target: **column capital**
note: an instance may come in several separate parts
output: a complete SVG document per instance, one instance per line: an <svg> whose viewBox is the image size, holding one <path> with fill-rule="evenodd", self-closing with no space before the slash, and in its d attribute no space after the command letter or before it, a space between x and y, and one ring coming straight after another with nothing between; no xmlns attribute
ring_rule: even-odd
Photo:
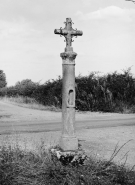
<svg viewBox="0 0 135 185"><path fill-rule="evenodd" d="M74 64L75 62L74 61L77 55L77 53L73 52L64 52L60 54L61 59L62 57L63 63L64 64Z"/></svg>

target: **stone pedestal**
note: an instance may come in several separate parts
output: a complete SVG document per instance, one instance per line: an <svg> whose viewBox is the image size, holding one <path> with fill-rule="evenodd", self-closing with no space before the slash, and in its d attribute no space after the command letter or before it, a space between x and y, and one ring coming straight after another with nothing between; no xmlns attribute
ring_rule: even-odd
<svg viewBox="0 0 135 185"><path fill-rule="evenodd" d="M65 48L65 52L60 55L61 57L63 62L62 67L63 72L62 91L62 131L62 135L60 139L60 146L64 151L73 150L77 150L78 148L78 141L75 135L75 59L77 55L76 53L72 51L72 48L70 48L68 52Z"/></svg>
<svg viewBox="0 0 135 185"><path fill-rule="evenodd" d="M67 151L74 151L78 150L78 140L75 136L73 137L68 136L66 137L62 135L62 137L60 139L60 146L62 150Z"/></svg>

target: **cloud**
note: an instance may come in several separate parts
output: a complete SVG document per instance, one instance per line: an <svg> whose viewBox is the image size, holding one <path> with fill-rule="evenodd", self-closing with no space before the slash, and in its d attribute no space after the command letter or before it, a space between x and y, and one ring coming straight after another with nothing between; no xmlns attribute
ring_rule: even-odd
<svg viewBox="0 0 135 185"><path fill-rule="evenodd" d="M85 14L83 12L79 11L75 14L80 18L78 19L85 20L101 20L110 19L108 20L115 19L122 20L124 21L131 22L132 20L135 16L135 9L123 9L119 7L115 6L110 6L102 9L100 9L96 11Z"/></svg>

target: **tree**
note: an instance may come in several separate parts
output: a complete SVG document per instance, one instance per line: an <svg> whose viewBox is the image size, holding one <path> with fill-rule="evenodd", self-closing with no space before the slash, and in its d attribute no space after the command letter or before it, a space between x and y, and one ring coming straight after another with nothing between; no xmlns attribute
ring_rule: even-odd
<svg viewBox="0 0 135 185"><path fill-rule="evenodd" d="M135 0L127 0L125 1L130 1L134 3L135 3Z"/></svg>
<svg viewBox="0 0 135 185"><path fill-rule="evenodd" d="M0 88L2 88L6 86L7 84L6 80L6 76L4 72L2 71L4 70L0 70Z"/></svg>
<svg viewBox="0 0 135 185"><path fill-rule="evenodd" d="M16 90L17 88L18 95L27 96L29 96L30 97L33 93L37 86L37 84L33 82L29 79L25 79L25 80L20 81L22 82L17 82L15 86Z"/></svg>

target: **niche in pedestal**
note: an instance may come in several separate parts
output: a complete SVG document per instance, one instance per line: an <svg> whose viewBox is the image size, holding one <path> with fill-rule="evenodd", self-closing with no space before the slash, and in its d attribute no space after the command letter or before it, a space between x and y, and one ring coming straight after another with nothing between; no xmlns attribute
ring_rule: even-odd
<svg viewBox="0 0 135 185"><path fill-rule="evenodd" d="M73 89L69 89L68 93L67 106L68 107L75 107L75 90Z"/></svg>

